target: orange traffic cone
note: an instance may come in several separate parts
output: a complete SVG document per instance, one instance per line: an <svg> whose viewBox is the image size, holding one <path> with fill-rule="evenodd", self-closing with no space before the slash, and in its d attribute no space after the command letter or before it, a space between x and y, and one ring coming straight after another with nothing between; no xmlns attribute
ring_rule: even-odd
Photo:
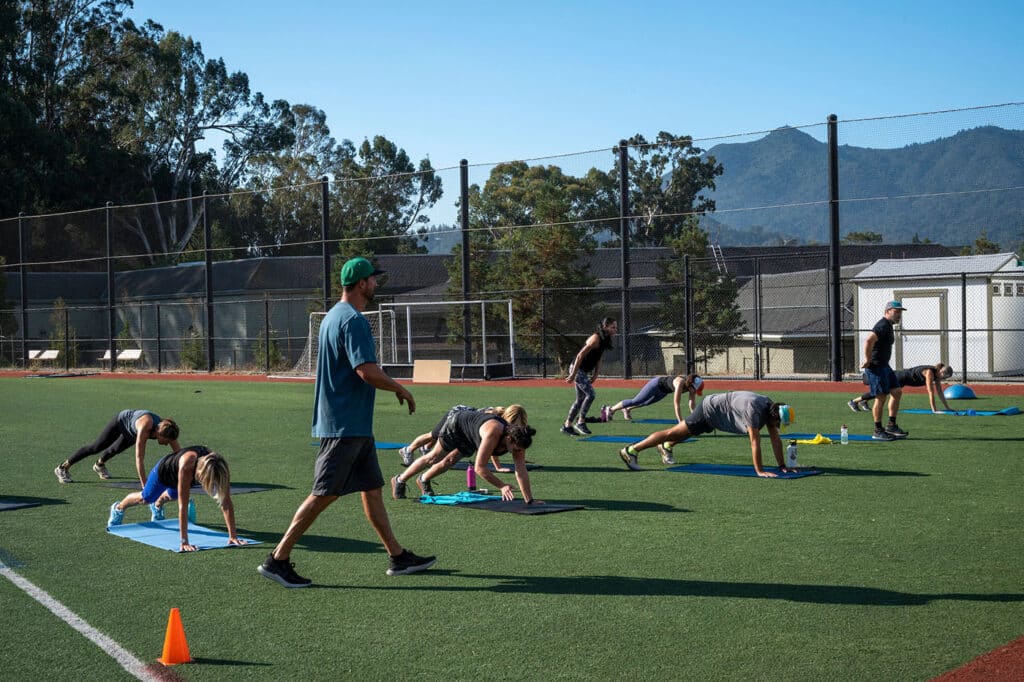
<svg viewBox="0 0 1024 682"><path fill-rule="evenodd" d="M162 655L158 661L166 666L192 662L182 623L179 609L175 607L170 610Z"/></svg>

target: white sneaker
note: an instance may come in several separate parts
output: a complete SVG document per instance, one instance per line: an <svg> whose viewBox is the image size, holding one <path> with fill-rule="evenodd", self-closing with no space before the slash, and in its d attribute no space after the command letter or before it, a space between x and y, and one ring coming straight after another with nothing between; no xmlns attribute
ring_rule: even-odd
<svg viewBox="0 0 1024 682"><path fill-rule="evenodd" d="M675 465L676 463L673 457L671 449L666 447L662 444L658 444L657 448L661 456L663 464L670 465Z"/></svg>
<svg viewBox="0 0 1024 682"><path fill-rule="evenodd" d="M619 451L619 455L629 469L634 471L638 471L642 470L638 463L638 458L636 454L632 454L628 452L628 448L623 448Z"/></svg>
<svg viewBox="0 0 1024 682"><path fill-rule="evenodd" d="M124 516L124 510L117 509L118 502L114 502L110 508L110 515L108 521L108 527L116 526L122 524Z"/></svg>
<svg viewBox="0 0 1024 682"><path fill-rule="evenodd" d="M54 474L55 474L60 483L64 484L73 482L73 479L70 477L68 469L65 467L58 465L54 470Z"/></svg>
<svg viewBox="0 0 1024 682"><path fill-rule="evenodd" d="M399 449L399 453L401 457L402 464L407 467L411 465L413 461L413 453L408 446L404 446Z"/></svg>
<svg viewBox="0 0 1024 682"><path fill-rule="evenodd" d="M151 510L151 521L155 522L165 520L164 511L162 507L158 507L155 503L151 503L149 506Z"/></svg>
<svg viewBox="0 0 1024 682"><path fill-rule="evenodd" d="M112 478L105 466L97 461L92 467L93 471L103 480L108 480Z"/></svg>

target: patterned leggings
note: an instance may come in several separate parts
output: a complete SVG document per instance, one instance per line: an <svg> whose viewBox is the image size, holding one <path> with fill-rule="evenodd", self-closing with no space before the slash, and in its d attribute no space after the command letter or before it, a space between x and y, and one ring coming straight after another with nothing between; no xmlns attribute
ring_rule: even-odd
<svg viewBox="0 0 1024 682"><path fill-rule="evenodd" d="M575 400L571 406L569 412L567 419L568 423L583 422L596 396L588 373L583 371L578 371L575 377L575 389L576 395Z"/></svg>

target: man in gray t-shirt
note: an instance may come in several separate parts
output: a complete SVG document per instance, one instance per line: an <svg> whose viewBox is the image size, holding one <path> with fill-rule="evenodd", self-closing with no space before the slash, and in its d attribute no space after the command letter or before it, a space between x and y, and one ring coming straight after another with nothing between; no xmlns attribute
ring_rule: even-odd
<svg viewBox="0 0 1024 682"><path fill-rule="evenodd" d="M769 397L746 391L734 391L706 396L684 421L668 429L659 431L636 443L620 450L619 455L630 470L639 470L638 455L643 450L658 446L664 460L666 456L663 448L664 443L684 441L689 437L717 430L749 436L754 468L760 477L776 477L777 473L763 469L761 450L761 428L766 427L780 472L791 472L785 465L782 443L779 428L794 422L793 410L788 405L775 403Z"/></svg>

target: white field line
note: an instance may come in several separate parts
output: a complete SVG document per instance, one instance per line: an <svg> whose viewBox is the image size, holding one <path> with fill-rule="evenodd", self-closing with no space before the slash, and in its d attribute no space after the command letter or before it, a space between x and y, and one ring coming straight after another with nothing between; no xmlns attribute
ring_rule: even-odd
<svg viewBox="0 0 1024 682"><path fill-rule="evenodd" d="M147 682L158 682L158 678L148 671L146 665L112 639L93 627L46 592L16 573L4 563L0 562L0 574L41 604L55 615L91 641L120 664L123 669L138 679Z"/></svg>

